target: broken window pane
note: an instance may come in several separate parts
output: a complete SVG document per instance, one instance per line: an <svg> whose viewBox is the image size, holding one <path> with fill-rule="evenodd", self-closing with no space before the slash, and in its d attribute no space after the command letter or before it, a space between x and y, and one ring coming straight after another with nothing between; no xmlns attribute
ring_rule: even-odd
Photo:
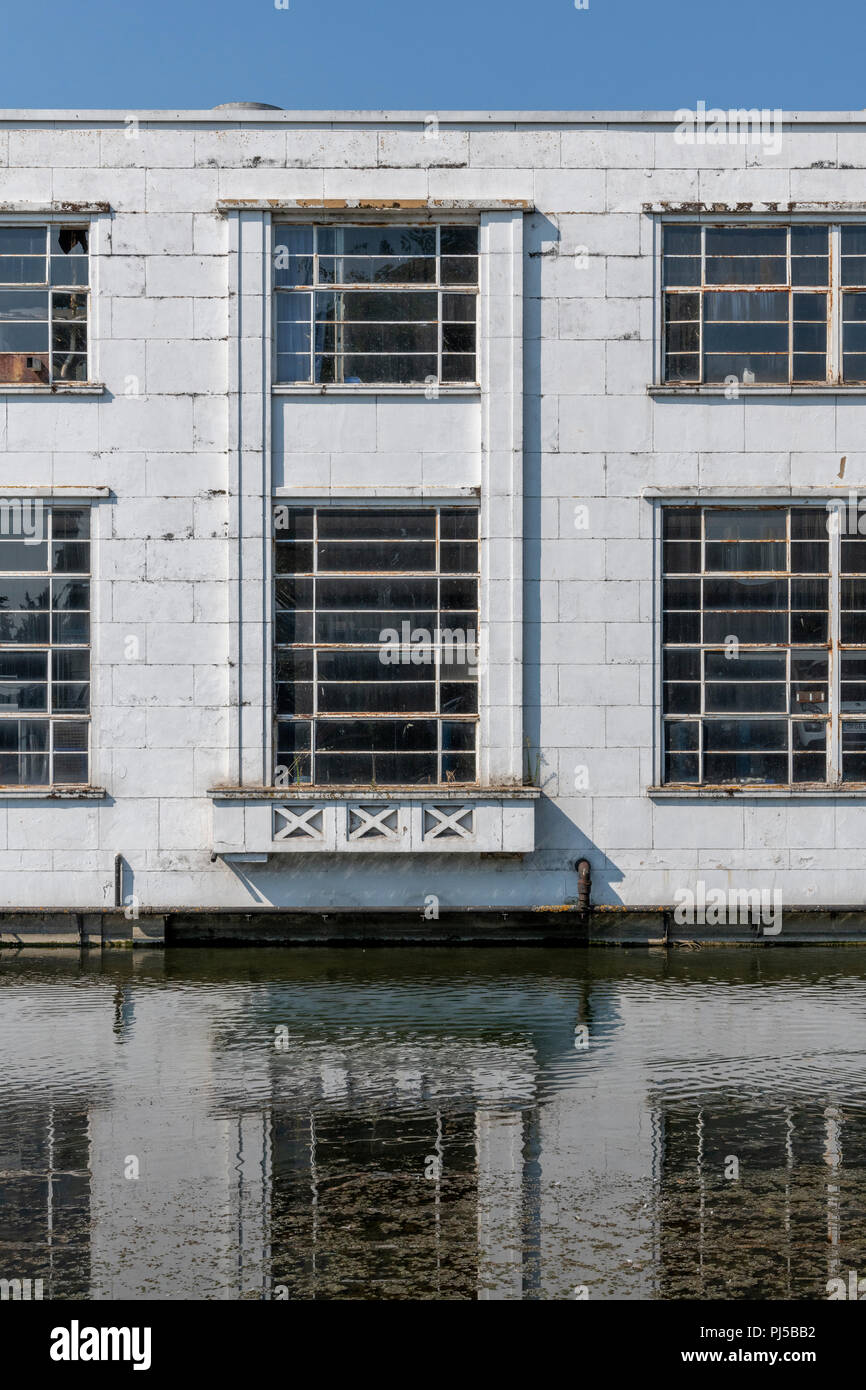
<svg viewBox="0 0 866 1390"><path fill-rule="evenodd" d="M7 531L18 521L36 543L15 539L0 542L0 783L13 786L88 783L89 702L89 544L76 538L89 536L89 509L53 507L39 503L35 516L9 516ZM66 579L68 570L79 572L81 577ZM37 717L18 718L21 712Z"/></svg>
<svg viewBox="0 0 866 1390"><path fill-rule="evenodd" d="M53 225L37 227L0 226L0 383L21 384L49 384L53 381L87 381L87 333L88 237L87 228ZM74 291L49 294L48 286L79 287ZM50 258L45 254L50 244Z"/></svg>

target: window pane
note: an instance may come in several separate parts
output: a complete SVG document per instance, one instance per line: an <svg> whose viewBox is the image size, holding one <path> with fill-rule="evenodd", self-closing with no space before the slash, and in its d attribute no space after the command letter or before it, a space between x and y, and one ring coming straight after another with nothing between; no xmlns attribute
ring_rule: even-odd
<svg viewBox="0 0 866 1390"><path fill-rule="evenodd" d="M751 225L748 226L706 227L706 256L722 255L729 257L762 257L773 256L782 257L786 254L787 240L787 227Z"/></svg>
<svg viewBox="0 0 866 1390"><path fill-rule="evenodd" d="M663 227L664 249L665 254L674 255L699 255L701 247L701 225L686 225L670 224Z"/></svg>

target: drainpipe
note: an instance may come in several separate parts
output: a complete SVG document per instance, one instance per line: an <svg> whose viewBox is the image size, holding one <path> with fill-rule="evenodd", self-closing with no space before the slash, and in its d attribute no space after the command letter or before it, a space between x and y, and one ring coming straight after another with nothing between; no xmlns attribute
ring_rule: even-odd
<svg viewBox="0 0 866 1390"><path fill-rule="evenodd" d="M590 862L586 859L581 859L575 862L575 867L578 877L578 909L582 912L588 912L591 907L591 891L592 883Z"/></svg>
<svg viewBox="0 0 866 1390"><path fill-rule="evenodd" d="M120 908L123 904L122 898L123 876L123 858L122 854L116 853L114 863L114 904L115 908Z"/></svg>

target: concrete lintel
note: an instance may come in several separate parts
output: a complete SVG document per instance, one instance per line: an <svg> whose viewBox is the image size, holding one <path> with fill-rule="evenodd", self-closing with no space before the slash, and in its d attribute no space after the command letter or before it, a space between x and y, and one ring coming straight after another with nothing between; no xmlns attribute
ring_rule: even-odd
<svg viewBox="0 0 866 1390"><path fill-rule="evenodd" d="M217 211L225 213L243 211L297 211L307 213L359 212L374 213L396 212L431 213L467 211L475 213L505 211L518 211L531 212L535 210L533 202L522 199L391 199L387 198L367 199L358 198L348 199L221 199L216 202Z"/></svg>

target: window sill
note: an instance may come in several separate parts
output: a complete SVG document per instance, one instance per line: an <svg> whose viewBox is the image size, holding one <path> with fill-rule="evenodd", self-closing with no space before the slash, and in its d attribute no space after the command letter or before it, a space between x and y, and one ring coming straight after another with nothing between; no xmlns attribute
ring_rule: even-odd
<svg viewBox="0 0 866 1390"><path fill-rule="evenodd" d="M49 800L53 801L84 800L104 800L107 795L106 789L98 787L22 787L0 786L0 800Z"/></svg>
<svg viewBox="0 0 866 1390"><path fill-rule="evenodd" d="M273 395L302 396L318 395L365 396L410 396L433 400L446 396L479 396L481 392L480 384L440 384L428 395L425 385L323 384L303 383L298 384L274 384L271 389Z"/></svg>
<svg viewBox="0 0 866 1390"><path fill-rule="evenodd" d="M403 787L399 786L384 788L317 786L305 785L286 787L218 787L209 789L207 795L216 800L234 801L291 800L312 800L325 802L356 801L459 800L513 800L540 799L541 789L532 785L482 788L474 784L463 786L453 784Z"/></svg>
<svg viewBox="0 0 866 1390"><path fill-rule="evenodd" d="M87 382L78 383L26 383L20 384L0 383L0 398L7 396L35 396L68 395L99 396L106 394L106 387L103 383Z"/></svg>
<svg viewBox="0 0 866 1390"><path fill-rule="evenodd" d="M656 397L705 396L740 399L746 396L817 396L846 395L861 396L866 395L866 384L858 385L829 384L801 385L772 384L749 385L738 383L736 387L723 385L697 385L647 384L646 391L648 395Z"/></svg>
<svg viewBox="0 0 866 1390"><path fill-rule="evenodd" d="M790 786L743 785L729 786L697 786L693 784L650 786L646 788L646 795L653 800L768 800L787 800L845 798L866 799L866 784L858 783L829 785L804 783Z"/></svg>

